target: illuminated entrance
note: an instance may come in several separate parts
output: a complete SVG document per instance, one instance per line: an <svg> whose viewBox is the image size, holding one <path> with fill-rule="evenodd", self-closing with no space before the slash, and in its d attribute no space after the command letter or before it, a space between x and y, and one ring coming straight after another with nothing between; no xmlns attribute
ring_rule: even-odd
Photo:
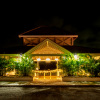
<svg viewBox="0 0 100 100"><path fill-rule="evenodd" d="M58 58L55 58L55 60L50 60L50 58L46 58L46 60L45 61L40 59L39 57L37 60L37 66L35 71L34 72L34 76L33 80L35 81L36 80L40 80L38 81L43 80L62 80L61 74L62 76L62 70L58 68Z"/></svg>

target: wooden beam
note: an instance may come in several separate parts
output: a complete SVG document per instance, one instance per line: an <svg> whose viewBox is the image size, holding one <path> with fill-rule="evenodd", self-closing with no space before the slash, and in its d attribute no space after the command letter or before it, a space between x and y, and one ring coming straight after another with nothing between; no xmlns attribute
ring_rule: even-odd
<svg viewBox="0 0 100 100"><path fill-rule="evenodd" d="M78 37L78 35L19 35L19 37Z"/></svg>

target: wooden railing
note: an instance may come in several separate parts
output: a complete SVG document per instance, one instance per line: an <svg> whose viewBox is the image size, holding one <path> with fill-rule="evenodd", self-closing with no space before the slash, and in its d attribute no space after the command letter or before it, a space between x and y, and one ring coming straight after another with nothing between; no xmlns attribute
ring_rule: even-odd
<svg viewBox="0 0 100 100"><path fill-rule="evenodd" d="M51 79L52 78L56 78L61 76L63 71L60 69L56 69L54 70L34 70L34 77L37 78L41 78L46 79L47 78Z"/></svg>

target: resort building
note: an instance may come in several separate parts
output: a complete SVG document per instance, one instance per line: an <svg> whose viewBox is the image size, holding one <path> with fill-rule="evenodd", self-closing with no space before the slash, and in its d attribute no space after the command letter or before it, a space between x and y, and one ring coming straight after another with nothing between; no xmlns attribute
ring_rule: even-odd
<svg viewBox="0 0 100 100"><path fill-rule="evenodd" d="M61 79L63 71L62 69L59 69L59 64L60 58L64 56L64 54L75 53L73 54L81 53L81 54L83 53L92 55L95 59L100 59L100 50L96 49L91 49L86 47L74 46L74 42L78 37L78 35L73 33L68 32L58 28L45 26L41 26L25 32L19 35L19 38L23 40L23 46L21 47L17 47L9 48L5 50L1 50L0 53L1 53L0 56L3 58L9 59L10 58L16 58L16 60L20 58L22 54L23 55L27 55L31 56L34 61L37 65L36 70L34 70L34 80L37 79L41 79L41 78L45 79L47 78L52 79L54 78ZM9 75L11 74L15 74L15 71L8 73Z"/></svg>

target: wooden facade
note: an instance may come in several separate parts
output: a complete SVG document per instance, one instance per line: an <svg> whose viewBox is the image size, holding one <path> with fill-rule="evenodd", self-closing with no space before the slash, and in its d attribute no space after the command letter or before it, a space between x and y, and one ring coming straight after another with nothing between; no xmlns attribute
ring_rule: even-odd
<svg viewBox="0 0 100 100"><path fill-rule="evenodd" d="M47 35L49 36L44 35L32 36L28 36L20 35L18 36L23 38L23 44L27 46L35 46L40 43L44 41L46 39L47 39L51 40L59 45L64 46L73 46L74 44L75 39L79 36L77 35Z"/></svg>

